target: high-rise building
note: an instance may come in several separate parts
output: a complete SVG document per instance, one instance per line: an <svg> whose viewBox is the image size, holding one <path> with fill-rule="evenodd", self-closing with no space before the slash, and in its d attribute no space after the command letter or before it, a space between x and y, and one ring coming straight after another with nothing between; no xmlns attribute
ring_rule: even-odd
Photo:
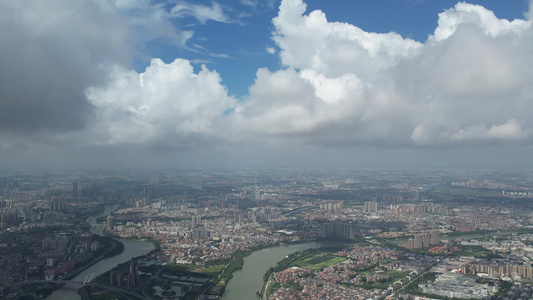
<svg viewBox="0 0 533 300"><path fill-rule="evenodd" d="M67 236L63 235L59 235L54 238L48 237L42 240L42 248L45 249L65 249L69 246L70 242L70 238Z"/></svg>
<svg viewBox="0 0 533 300"><path fill-rule="evenodd" d="M136 283L135 281L135 277L134 274L130 273L128 273L127 276L127 283L128 287L133 288L131 287L135 287Z"/></svg>
<svg viewBox="0 0 533 300"><path fill-rule="evenodd" d="M124 273L120 273L122 274L118 274L117 279L117 286L119 287L123 287L124 285Z"/></svg>
<svg viewBox="0 0 533 300"><path fill-rule="evenodd" d="M322 224L321 229L321 233L322 237L341 237L347 239L351 239L355 238L356 234L356 231L351 224L347 223L339 222L330 222Z"/></svg>
<svg viewBox="0 0 533 300"><path fill-rule="evenodd" d="M404 245L409 249L418 249L427 248L431 246L431 245L435 245L439 243L440 239L440 235L438 230L430 230L430 231L423 233L418 234L414 236L414 238L408 240L408 243Z"/></svg>
<svg viewBox="0 0 533 300"><path fill-rule="evenodd" d="M416 249L422 249L423 247L423 239L422 235L415 235L414 237L414 241L413 248Z"/></svg>
<svg viewBox="0 0 533 300"><path fill-rule="evenodd" d="M414 240L413 238L409 238L408 240L407 247L409 249L414 249Z"/></svg>
<svg viewBox="0 0 533 300"><path fill-rule="evenodd" d="M73 182L73 187L72 191L74 199L75 198L79 198L81 196L80 191L81 193L82 186L81 184L77 182Z"/></svg>
<svg viewBox="0 0 533 300"><path fill-rule="evenodd" d="M192 229L196 228L201 225L201 216L197 215L193 215L192 217L191 215L191 227Z"/></svg>
<svg viewBox="0 0 533 300"><path fill-rule="evenodd" d="M107 229L109 230L113 230L114 228L114 218L110 215L108 215L107 220Z"/></svg>
<svg viewBox="0 0 533 300"><path fill-rule="evenodd" d="M439 244L440 240L440 232L437 230L432 230L428 233L430 233L430 243L431 245L435 245Z"/></svg>
<svg viewBox="0 0 533 300"><path fill-rule="evenodd" d="M111 272L109 273L110 279L111 280L109 282L110 286L115 286L116 284L116 277L115 272Z"/></svg>
<svg viewBox="0 0 533 300"><path fill-rule="evenodd" d="M446 208L445 211L446 216L453 216L454 214L453 208Z"/></svg>
<svg viewBox="0 0 533 300"><path fill-rule="evenodd" d="M237 211L235 211L234 214L234 223L242 223L244 220L244 216L241 212Z"/></svg>
<svg viewBox="0 0 533 300"><path fill-rule="evenodd" d="M429 233L423 233L422 235L421 233L422 239L422 248L426 248L430 246L431 244L431 237Z"/></svg>
<svg viewBox="0 0 533 300"><path fill-rule="evenodd" d="M378 210L378 203L376 202L367 201L369 202L364 202L364 211L367 212L377 212Z"/></svg>
<svg viewBox="0 0 533 300"><path fill-rule="evenodd" d="M139 279L139 268L138 261L136 260L132 260L130 264L130 268L128 276L128 286L133 287L131 286L135 286L138 283Z"/></svg>
<svg viewBox="0 0 533 300"><path fill-rule="evenodd" d="M64 211L65 209L65 202L61 200L53 198L52 197L52 201L50 203L50 210L55 211Z"/></svg>

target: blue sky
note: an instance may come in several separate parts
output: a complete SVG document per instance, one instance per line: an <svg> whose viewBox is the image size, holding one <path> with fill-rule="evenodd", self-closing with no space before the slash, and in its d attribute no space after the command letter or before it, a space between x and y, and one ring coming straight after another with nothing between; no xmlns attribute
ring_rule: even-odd
<svg viewBox="0 0 533 300"><path fill-rule="evenodd" d="M222 1L88 0L0 1L0 91L0 165L102 166L135 164L200 167L272 166L333 167L532 167L533 139L533 28L529 1L479 1L291 0L272 1L244 0Z"/></svg>
<svg viewBox="0 0 533 300"><path fill-rule="evenodd" d="M279 1L257 1L255 6L242 4L238 1L218 1L228 18L228 24L210 20L202 24L195 18L191 16L173 21L176 27L194 31L194 35L187 44L194 51L169 45L166 41L158 40L145 45L147 57L157 57L168 63L172 62L175 58L185 58L193 61L196 69L203 63L222 74L223 84L227 86L230 93L240 98L247 95L248 89L253 83L257 69L264 67L274 71L282 67L277 54L272 55L266 52L267 46L278 50L272 39L272 20L278 13ZM343 0L324 1L320 0L307 0L307 13L314 10L322 10L330 22L344 22L352 24L368 32L386 33L391 31L420 42L425 42L437 26L438 14L453 7L458 1L382 0L365 0L361 1ZM484 1L468 1L466 2L483 6L495 13L497 17L510 20L523 18L529 4L527 0L500 1L496 0ZM133 65L139 73L150 63L145 56L143 61L138 61ZM194 2L211 8L213 1L195 1ZM163 2L167 8L171 9L174 3ZM210 54L223 54L228 57L217 57ZM202 49L195 48L194 45L200 45Z"/></svg>

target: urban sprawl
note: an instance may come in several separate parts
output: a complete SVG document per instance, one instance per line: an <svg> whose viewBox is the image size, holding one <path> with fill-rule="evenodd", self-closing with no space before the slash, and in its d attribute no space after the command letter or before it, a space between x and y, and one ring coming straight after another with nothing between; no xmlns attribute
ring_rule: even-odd
<svg viewBox="0 0 533 300"><path fill-rule="evenodd" d="M249 287L258 299L490 299L533 299L533 173L485 170L385 170L262 169L241 171L201 170L162 171L140 170L100 170L83 172L63 171L38 173L6 171L0 174L0 299L44 299L64 284L77 284L81 299L223 299L234 272L240 269L252 253L260 250L319 241L325 245L295 252L278 261L273 261L264 271L262 287ZM109 265L106 272L78 280L73 278L105 259L121 254L126 249L122 241L152 244L152 250L118 265Z"/></svg>

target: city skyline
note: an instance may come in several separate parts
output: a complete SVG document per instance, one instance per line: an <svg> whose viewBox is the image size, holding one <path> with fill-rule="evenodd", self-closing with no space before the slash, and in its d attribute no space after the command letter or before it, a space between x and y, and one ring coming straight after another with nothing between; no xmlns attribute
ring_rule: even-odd
<svg viewBox="0 0 533 300"><path fill-rule="evenodd" d="M531 2L467 1L386 1L366 2L341 0L332 2L295 0L267 1L242 0L234 2L94 1L6 2L0 4L2 30L0 85L0 164L5 167L119 167L124 166L229 167L366 167L389 168L456 167L473 168L531 168L533 93L531 86L533 34L531 23Z"/></svg>

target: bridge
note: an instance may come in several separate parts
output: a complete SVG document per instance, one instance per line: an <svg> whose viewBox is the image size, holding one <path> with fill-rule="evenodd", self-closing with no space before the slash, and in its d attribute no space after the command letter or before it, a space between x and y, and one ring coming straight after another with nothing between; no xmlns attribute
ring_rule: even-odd
<svg viewBox="0 0 533 300"><path fill-rule="evenodd" d="M149 298L147 298L141 295L135 293L129 290L124 289L119 287L110 286L97 283L91 282L87 280L85 282L70 280L30 280L22 282L16 284L19 285L43 284L77 284L83 286L96 288L111 291L119 294L127 299L138 299L145 300Z"/></svg>

